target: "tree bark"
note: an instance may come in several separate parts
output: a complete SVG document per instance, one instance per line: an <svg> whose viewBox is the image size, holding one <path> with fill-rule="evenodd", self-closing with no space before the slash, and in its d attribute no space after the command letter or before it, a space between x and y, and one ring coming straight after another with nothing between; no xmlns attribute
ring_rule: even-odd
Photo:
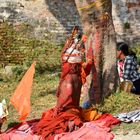
<svg viewBox="0 0 140 140"><path fill-rule="evenodd" d="M91 78L87 80L91 80L90 85L89 91L90 95L90 101L94 104L99 103L103 97L107 96L111 94L111 92L116 90L117 80L116 58L116 40L114 27L112 19L112 4L111 0L83 0L75 0L76 5L80 15L81 15L81 20L83 28L84 33L88 36L88 40L86 45L87 49L89 46L89 42L93 41L93 45L92 45L94 53L94 61Z"/></svg>

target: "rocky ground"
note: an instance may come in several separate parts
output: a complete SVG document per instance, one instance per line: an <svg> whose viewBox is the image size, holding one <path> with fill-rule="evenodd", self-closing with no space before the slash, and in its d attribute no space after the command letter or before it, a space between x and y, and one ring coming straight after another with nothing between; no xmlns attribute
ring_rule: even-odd
<svg viewBox="0 0 140 140"><path fill-rule="evenodd" d="M129 131L129 132L125 134L120 132L115 132L115 134L114 132L115 136L114 140L140 140L140 134L138 134L134 131L133 130Z"/></svg>

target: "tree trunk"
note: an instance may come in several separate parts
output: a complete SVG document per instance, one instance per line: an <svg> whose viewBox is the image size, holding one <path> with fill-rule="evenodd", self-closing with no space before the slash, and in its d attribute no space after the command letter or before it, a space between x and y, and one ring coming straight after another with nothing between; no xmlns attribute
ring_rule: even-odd
<svg viewBox="0 0 140 140"><path fill-rule="evenodd" d="M76 5L81 16L81 19L84 33L88 36L88 40L86 46L89 47L89 42L93 41L93 45L92 45L94 53L94 63L92 71L92 78L88 78L91 80L90 85L89 91L90 95L90 101L94 104L98 103L101 101L102 97L109 95L112 91L116 89L117 78L116 59L116 43L115 32L112 19L112 5L111 0L82 0L75 0Z"/></svg>

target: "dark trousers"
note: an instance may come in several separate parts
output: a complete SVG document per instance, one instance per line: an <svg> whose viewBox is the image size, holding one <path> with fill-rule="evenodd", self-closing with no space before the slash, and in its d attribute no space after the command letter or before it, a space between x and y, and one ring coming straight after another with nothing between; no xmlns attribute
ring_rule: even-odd
<svg viewBox="0 0 140 140"><path fill-rule="evenodd" d="M133 93L138 94L140 95L140 77L139 79L133 82L134 89L132 91Z"/></svg>

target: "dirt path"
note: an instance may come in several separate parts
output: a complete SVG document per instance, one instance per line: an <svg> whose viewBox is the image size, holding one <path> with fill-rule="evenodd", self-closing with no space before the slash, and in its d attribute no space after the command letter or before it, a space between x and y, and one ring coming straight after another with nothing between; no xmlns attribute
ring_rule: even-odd
<svg viewBox="0 0 140 140"><path fill-rule="evenodd" d="M113 140L140 140L140 134L138 133L134 130L131 130L126 133L121 132L123 131L116 132L114 133L115 137Z"/></svg>
<svg viewBox="0 0 140 140"><path fill-rule="evenodd" d="M140 140L140 135L133 135L129 134L127 135L123 136L125 135L115 135L115 136L114 140Z"/></svg>

